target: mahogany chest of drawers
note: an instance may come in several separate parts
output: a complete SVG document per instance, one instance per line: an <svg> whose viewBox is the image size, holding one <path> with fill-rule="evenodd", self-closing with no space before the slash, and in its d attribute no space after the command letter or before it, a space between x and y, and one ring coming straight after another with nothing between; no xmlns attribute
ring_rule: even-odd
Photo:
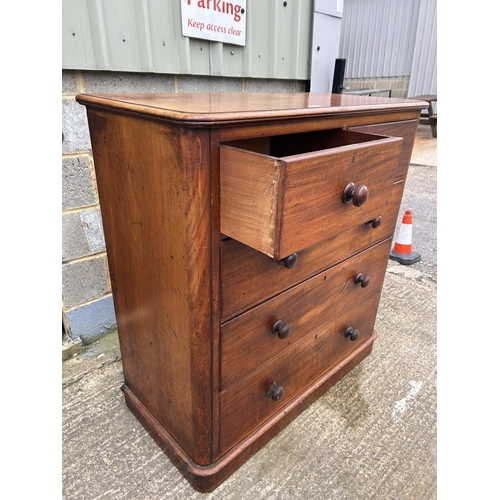
<svg viewBox="0 0 500 500"><path fill-rule="evenodd" d="M420 113L425 104L409 100L331 94L182 94L102 95L80 94L77 99L87 110L125 378L123 389L128 406L187 479L199 491L211 491L262 446L371 352L376 335L374 325L388 257Z"/></svg>

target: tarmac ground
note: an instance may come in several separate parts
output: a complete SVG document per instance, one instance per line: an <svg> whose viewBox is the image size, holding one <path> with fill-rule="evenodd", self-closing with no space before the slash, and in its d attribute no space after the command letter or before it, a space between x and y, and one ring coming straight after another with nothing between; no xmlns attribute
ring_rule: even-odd
<svg viewBox="0 0 500 500"><path fill-rule="evenodd" d="M201 494L193 489L127 408L121 390L123 375L117 331L113 332L76 353L62 364L62 490L63 500L132 499L154 499L293 500L433 500L437 497L437 139L431 138L430 127L419 126L400 212L399 222L405 209L413 209L413 250L421 253L421 261L409 266L389 260L375 328L378 334L372 353L244 464L212 493Z"/></svg>

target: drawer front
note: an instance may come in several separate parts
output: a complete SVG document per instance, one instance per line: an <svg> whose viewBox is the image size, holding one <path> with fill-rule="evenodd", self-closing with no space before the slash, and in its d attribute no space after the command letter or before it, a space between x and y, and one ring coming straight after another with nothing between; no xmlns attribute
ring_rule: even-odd
<svg viewBox="0 0 500 500"><path fill-rule="evenodd" d="M224 453L291 401L317 379L372 335L381 291L377 291L364 301L335 319L317 335L310 335L274 361L266 365L239 384L221 395L220 420L220 436L221 452ZM266 393L273 382L284 389L282 397L278 400L274 400ZM350 327L360 332L355 342L345 336L345 332Z"/></svg>
<svg viewBox="0 0 500 500"><path fill-rule="evenodd" d="M392 122L349 128L349 130L395 137L401 137L403 140L397 169L396 170L395 180L405 179L412 152L418 124L418 120L405 120L407 121Z"/></svg>
<svg viewBox="0 0 500 500"><path fill-rule="evenodd" d="M357 302L361 301L382 287L392 240L388 238L381 243L329 269L239 316L221 326L221 390L226 389L251 374L256 368L265 364L308 336L320 335L329 328L334 318ZM273 332L273 327L279 320L283 324L281 332Z"/></svg>
<svg viewBox="0 0 500 500"><path fill-rule="evenodd" d="M283 215L281 223L281 237L279 251L283 257L358 225L376 217L386 203L393 187L393 179L400 147L400 141L395 143L381 144L374 146L359 146L350 152L334 153L331 157L327 155L303 161L289 161L285 186ZM353 202L344 203L342 199L344 190L351 182L357 189L363 186L368 187L369 199L361 206L355 206Z"/></svg>
<svg viewBox="0 0 500 500"><path fill-rule="evenodd" d="M231 239L221 241L222 317L223 322L305 280L341 261L346 259L388 237L392 236L395 226L404 186L403 182L394 184L387 203L382 206L376 217L381 217L381 224L375 228L370 224L361 224L297 253L298 260L294 267L288 268L262 253Z"/></svg>
<svg viewBox="0 0 500 500"><path fill-rule="evenodd" d="M221 147L221 232L277 260L307 248L319 242L376 217L387 201L393 185L402 139L341 131L341 146L286 156L279 158L226 145ZM290 149L295 153L301 150L290 144ZM349 187L354 193L353 197L348 195ZM317 147L324 142L312 142ZM281 146L280 153L287 149Z"/></svg>

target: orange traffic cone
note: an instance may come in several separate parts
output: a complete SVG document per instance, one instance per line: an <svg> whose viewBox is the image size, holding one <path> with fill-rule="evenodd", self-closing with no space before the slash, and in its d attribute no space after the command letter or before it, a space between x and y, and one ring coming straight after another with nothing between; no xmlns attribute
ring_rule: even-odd
<svg viewBox="0 0 500 500"><path fill-rule="evenodd" d="M405 211L399 233L392 251L391 252L389 258L405 265L413 264L421 260L421 256L419 253L412 250L412 209Z"/></svg>

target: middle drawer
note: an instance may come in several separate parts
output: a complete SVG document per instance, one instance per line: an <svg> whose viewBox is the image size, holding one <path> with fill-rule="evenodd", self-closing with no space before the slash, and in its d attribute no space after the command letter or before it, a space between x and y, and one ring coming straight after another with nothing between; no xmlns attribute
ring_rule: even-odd
<svg viewBox="0 0 500 500"><path fill-rule="evenodd" d="M282 353L304 337L322 332L327 325L344 310L362 300L382 286L392 239L388 238L375 246L329 269L227 322L221 326L221 390L228 388L250 374L259 367Z"/></svg>
<svg viewBox="0 0 500 500"><path fill-rule="evenodd" d="M221 324L243 312L273 297L299 283L345 260L387 238L392 236L396 223L398 213L395 207L399 207L405 182L397 182L387 194L387 202L380 207L380 211L374 212L376 216L373 220L369 220L293 255L296 260L290 265L280 264L275 260L233 239L221 240L221 281L222 287Z"/></svg>

